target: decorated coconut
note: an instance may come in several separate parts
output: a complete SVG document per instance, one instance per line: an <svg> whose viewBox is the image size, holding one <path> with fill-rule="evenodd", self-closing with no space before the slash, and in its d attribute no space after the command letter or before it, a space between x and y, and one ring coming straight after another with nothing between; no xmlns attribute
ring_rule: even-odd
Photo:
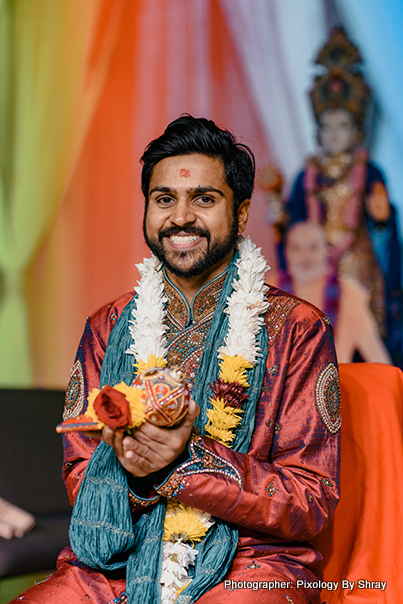
<svg viewBox="0 0 403 604"><path fill-rule="evenodd" d="M184 374L179 368L175 367L169 368L154 367L143 371L133 382L132 386L142 389L142 396L141 400L144 405L146 420L157 426L169 427L174 425L181 421L188 411L189 399L189 389L186 383Z"/></svg>

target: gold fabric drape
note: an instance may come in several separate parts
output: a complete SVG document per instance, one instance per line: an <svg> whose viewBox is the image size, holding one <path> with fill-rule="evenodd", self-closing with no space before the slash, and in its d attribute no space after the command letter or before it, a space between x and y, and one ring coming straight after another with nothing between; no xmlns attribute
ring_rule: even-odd
<svg viewBox="0 0 403 604"><path fill-rule="evenodd" d="M95 56L92 50L92 40L99 34L99 20L106 8L103 0L0 0L0 386L32 386L29 336L24 295L24 272L41 240L61 198L101 87L112 45L119 3L109 1L107 25L101 32L103 37L102 51Z"/></svg>

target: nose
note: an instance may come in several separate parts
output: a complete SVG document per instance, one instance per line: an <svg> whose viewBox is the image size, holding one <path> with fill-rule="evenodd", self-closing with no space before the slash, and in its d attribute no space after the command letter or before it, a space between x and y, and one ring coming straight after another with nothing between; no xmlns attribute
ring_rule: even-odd
<svg viewBox="0 0 403 604"><path fill-rule="evenodd" d="M305 263L310 261L311 259L312 253L308 250L300 250L299 254L299 258L300 262Z"/></svg>
<svg viewBox="0 0 403 604"><path fill-rule="evenodd" d="M192 205L186 200L178 200L174 206L173 206L170 218L171 223L181 227L191 224L195 223L196 217Z"/></svg>

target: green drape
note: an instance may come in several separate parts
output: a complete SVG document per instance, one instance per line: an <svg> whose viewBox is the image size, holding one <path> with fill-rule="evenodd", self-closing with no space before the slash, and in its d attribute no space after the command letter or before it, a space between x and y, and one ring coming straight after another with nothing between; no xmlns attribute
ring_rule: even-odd
<svg viewBox="0 0 403 604"><path fill-rule="evenodd" d="M24 272L49 225L62 196L77 153L92 114L102 83L112 46L111 40L116 30L116 2L109 2L110 19L95 53L93 46L94 38L101 35L98 29L100 13L105 0L0 0L0 386L32 386L29 334L24 296Z"/></svg>

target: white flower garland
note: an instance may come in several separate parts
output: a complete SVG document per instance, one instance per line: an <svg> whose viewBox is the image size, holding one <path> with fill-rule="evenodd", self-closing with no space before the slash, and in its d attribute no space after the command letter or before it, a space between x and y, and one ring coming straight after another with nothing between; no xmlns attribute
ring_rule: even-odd
<svg viewBox="0 0 403 604"><path fill-rule="evenodd" d="M162 571L160 581L162 586L161 593L161 604L172 604L175 600L179 592L183 590L189 582L187 569L190 565L194 565L195 559L198 551L180 540L173 542L164 542L162 557Z"/></svg>
<svg viewBox="0 0 403 604"><path fill-rule="evenodd" d="M225 346L219 349L220 359L225 355L232 356L239 355L255 364L259 351L255 337L260 330L263 320L261 316L268 308L264 298L267 287L264 282L265 274L269 268L264 257L249 237L239 237L238 244L239 257L236 263L238 270L238 279L233 282L233 293L228 299L225 311L229 318L229 329L225 341ZM136 306L133 310L129 328L133 341L126 353L135 355L136 361L147 362L150 356L165 358L166 344L164 319L165 313L164 306L167 301L165 297L161 263L152 253L150 258L145 258L143 262L137 265L141 278L135 290L138 295Z"/></svg>
<svg viewBox="0 0 403 604"><path fill-rule="evenodd" d="M257 344L256 337L260 330L264 320L262 316L267 309L268 303L265 298L268 287L265 283L265 274L269 268L264 257L248 236L238 242L239 259L235 262L238 269L238 279L233 282L233 292L227 301L225 312L229 317L229 326L228 333L225 339L225 346L218 349L220 359L226 356L241 356L254 365L260 350Z"/></svg>
<svg viewBox="0 0 403 604"><path fill-rule="evenodd" d="M166 343L165 333L167 329L164 323L165 310L164 306L167 300L164 294L164 286L160 261L152 254L150 258L145 258L143 262L136 265L141 277L135 290L138 295L136 302L136 307L132 311L132 318L129 327L133 342L126 352L134 355L137 362L142 361L147 362L151 355L164 358L166 353L165 347Z"/></svg>
<svg viewBox="0 0 403 604"><path fill-rule="evenodd" d="M236 264L238 271L238 278L233 283L233 292L227 301L225 312L229 318L229 327L224 346L218 350L219 358L239 356L254 365L260 353L256 338L263 323L262 315L269 305L265 299L265 294L268 289L264 282L265 274L269 267L260 251L249 237L239 237L237 245L239 254ZM141 278L135 290L138 295L129 328L133 341L126 353L134 355L138 366L145 366L150 361L159 366L166 364L166 340L165 333L167 329L164 323L166 296L165 298L161 262L152 254L150 258L144 259L143 263L137 265ZM194 563L197 551L186 543L178 540L164 542L161 579L162 589L162 604L172 604L181 590L190 582L186 569ZM194 509L197 515L203 514L208 527L214 524L210 515Z"/></svg>

